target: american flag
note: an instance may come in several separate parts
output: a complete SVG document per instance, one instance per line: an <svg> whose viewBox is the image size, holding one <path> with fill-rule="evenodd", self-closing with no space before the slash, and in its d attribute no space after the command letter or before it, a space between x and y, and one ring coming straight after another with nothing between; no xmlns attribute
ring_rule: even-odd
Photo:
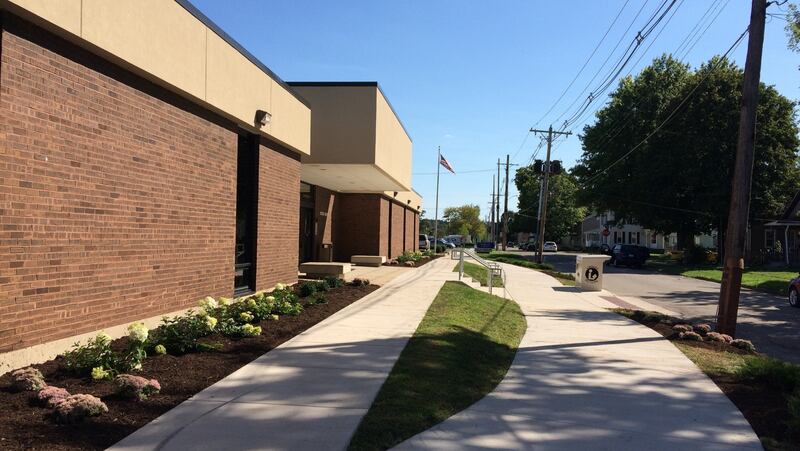
<svg viewBox="0 0 800 451"><path fill-rule="evenodd" d="M455 174L454 170L453 169L447 160L440 153L439 158L439 163L445 168L452 173Z"/></svg>

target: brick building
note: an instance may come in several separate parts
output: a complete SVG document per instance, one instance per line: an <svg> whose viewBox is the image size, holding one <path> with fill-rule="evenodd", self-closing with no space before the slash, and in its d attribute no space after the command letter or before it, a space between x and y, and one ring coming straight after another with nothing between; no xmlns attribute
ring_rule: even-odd
<svg viewBox="0 0 800 451"><path fill-rule="evenodd" d="M315 146L326 152L324 142L312 143L312 128L326 129L326 116L313 117L312 105L185 0L153 0L148 8L137 1L41 0L0 1L0 373L16 365L51 357L79 339L104 329L114 336L129 322L141 319L154 325L160 316L192 307L202 296L230 296L297 281L300 258L348 259L354 252L392 256L415 247L421 199L411 190L410 169L411 147L407 134L396 132L397 117L378 108L373 117L359 116L351 120L354 129L373 128L372 163L343 164L344 159L329 155L323 171L303 167L314 162ZM312 174L327 172L334 178L355 179L355 183L322 183ZM371 85L377 104L385 100L376 83ZM312 231L312 242L302 233Z"/></svg>

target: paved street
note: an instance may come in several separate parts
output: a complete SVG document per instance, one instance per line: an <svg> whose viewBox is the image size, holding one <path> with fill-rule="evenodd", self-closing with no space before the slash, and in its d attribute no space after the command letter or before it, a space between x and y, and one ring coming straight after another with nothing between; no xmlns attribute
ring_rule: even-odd
<svg viewBox="0 0 800 451"><path fill-rule="evenodd" d="M697 318L712 322L715 318L720 284L675 275L657 274L644 270L611 267L607 266L604 278L604 288L623 298L638 298L665 308L687 318ZM784 360L800 363L800 310L790 307L785 297L776 296L744 289L741 296L737 334L741 338L747 338L755 343L759 351ZM557 270L564 272L574 272L575 264L575 254L559 252L558 254L545 254L545 261L554 265ZM529 252L518 252L522 254L534 254Z"/></svg>

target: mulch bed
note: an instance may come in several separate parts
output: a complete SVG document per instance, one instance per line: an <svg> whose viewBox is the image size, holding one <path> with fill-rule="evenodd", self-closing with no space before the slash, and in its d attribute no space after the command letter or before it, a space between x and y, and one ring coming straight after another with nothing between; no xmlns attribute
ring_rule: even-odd
<svg viewBox="0 0 800 451"><path fill-rule="evenodd" d="M791 443L793 439L800 440L800 437L789 437L786 425L786 421L789 416L786 396L780 388L761 384L755 384L740 380L730 375L708 375L713 381L737 407L742 413L759 437L769 437L784 442ZM729 352L744 355L751 355L754 353L720 342L702 342L678 339L678 334L672 330L672 324L654 320L633 317L636 321L653 329L671 341L677 341L687 346L721 352ZM791 449L800 449L799 445ZM686 323L681 320L675 323Z"/></svg>
<svg viewBox="0 0 800 451"><path fill-rule="evenodd" d="M108 406L109 412L76 425L58 425L50 419L51 409L37 406L33 400L35 392L14 393L10 388L11 379L9 374L0 377L0 449L63 450L105 449L187 399L265 353L352 303L377 289L377 285L357 286L346 285L324 293L327 303L309 306L298 316L281 316L279 321L266 321L261 323L264 332L260 336L242 339L231 339L216 334L203 339L220 347L216 351L193 353L179 356L159 355L149 357L144 361L142 371L135 374L159 380L162 391L142 402L121 399L114 394L113 382L94 382L89 378L78 378L64 370L61 357L35 366L43 373L47 384L67 389L71 393L87 393L100 397ZM113 347L125 348L127 337L114 341Z"/></svg>
<svg viewBox="0 0 800 451"><path fill-rule="evenodd" d="M416 262L414 267L420 267L432 261L446 256L445 254L435 254L435 255L429 258L421 259L420 261ZM402 263L395 265L391 265L387 262L388 263L384 263L384 266L406 266Z"/></svg>

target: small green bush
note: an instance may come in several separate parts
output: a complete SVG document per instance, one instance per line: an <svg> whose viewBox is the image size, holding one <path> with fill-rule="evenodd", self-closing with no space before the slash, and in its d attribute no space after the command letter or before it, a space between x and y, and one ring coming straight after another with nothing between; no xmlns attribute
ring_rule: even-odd
<svg viewBox="0 0 800 451"><path fill-rule="evenodd" d="M325 285L329 288L338 288L343 286L344 284L344 280L338 277L334 276L330 276L328 277L327 277L323 280ZM322 291L326 291L328 290L324 290Z"/></svg>
<svg viewBox="0 0 800 451"><path fill-rule="evenodd" d="M317 290L317 283L313 282L304 282L299 285L298 289L298 293L300 297L307 297L313 295Z"/></svg>
<svg viewBox="0 0 800 451"><path fill-rule="evenodd" d="M216 318L189 310L185 315L173 317L163 317L161 326L153 331L151 335L151 341L154 347L159 344L165 347L170 354L182 354L196 351L209 349L208 345L201 345L199 339L213 333L217 326L218 322Z"/></svg>
<svg viewBox="0 0 800 451"><path fill-rule="evenodd" d="M737 374L742 378L767 385L780 387L784 391L791 392L800 387L800 366L778 360L771 358L764 357L748 359L739 369Z"/></svg>
<svg viewBox="0 0 800 451"><path fill-rule="evenodd" d="M111 337L104 333L100 333L84 345L77 343L74 344L71 350L64 354L65 367L72 372L79 374L90 374L94 368L102 368L111 369L121 367L120 357L111 349Z"/></svg>

